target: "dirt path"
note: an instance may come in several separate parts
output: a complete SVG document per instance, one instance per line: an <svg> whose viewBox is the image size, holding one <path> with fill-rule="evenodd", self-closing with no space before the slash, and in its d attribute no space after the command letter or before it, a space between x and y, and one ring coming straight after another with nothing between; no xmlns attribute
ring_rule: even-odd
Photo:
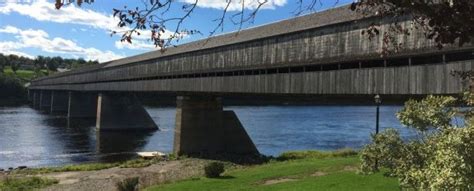
<svg viewBox="0 0 474 191"><path fill-rule="evenodd" d="M67 172L52 173L37 175L58 180L58 184L42 189L44 191L112 191L116 191L116 183L127 178L139 177L139 185L141 189L156 184L175 181L203 175L204 173L204 167L209 161L197 159L184 159L184 160L161 162L147 167L139 168L117 168L119 167L95 171Z"/></svg>

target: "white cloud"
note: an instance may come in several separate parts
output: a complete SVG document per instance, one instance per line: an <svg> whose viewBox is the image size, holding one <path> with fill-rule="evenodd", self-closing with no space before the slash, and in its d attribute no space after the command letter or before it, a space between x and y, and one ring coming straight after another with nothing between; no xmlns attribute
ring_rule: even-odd
<svg viewBox="0 0 474 191"><path fill-rule="evenodd" d="M12 50L24 48L25 46L19 42L5 41L4 42L0 42L0 52L5 52L9 50Z"/></svg>
<svg viewBox="0 0 474 191"><path fill-rule="evenodd" d="M15 35L18 41L14 42L10 41L0 42L0 52L4 53L11 52L17 52L18 49L25 48L36 48L40 49L45 52L65 54L70 55L74 57L82 57L88 60L98 60L102 62L121 58L122 56L116 54L111 51L102 51L95 48L85 48L80 46L76 43L70 40L57 37L51 38L50 39L49 34L42 30L36 30L30 29L24 30L11 26L7 26L0 29L0 33L7 33Z"/></svg>
<svg viewBox="0 0 474 191"><path fill-rule="evenodd" d="M198 4L197 5L198 7L207 8L220 9L224 9L227 5L229 0L199 0ZM287 2L287 0L269 0L260 8L263 9L274 9L278 7L284 6ZM255 9L259 6L259 2L264 2L264 0L246 0L244 1L245 5L245 9ZM242 1L244 0L232 0L231 4L229 6L228 11L236 11L241 10L242 6ZM194 0L181 0L182 2L189 3L193 3L196 1Z"/></svg>
<svg viewBox="0 0 474 191"><path fill-rule="evenodd" d="M7 55L15 55L25 57L32 59L35 57L31 55L23 52L10 50L10 51L1 52L2 54Z"/></svg>
<svg viewBox="0 0 474 191"><path fill-rule="evenodd" d="M1 34L2 33L6 33L15 34L19 32L19 31L20 30L15 27L10 26L6 26L5 28L0 29Z"/></svg>
<svg viewBox="0 0 474 191"><path fill-rule="evenodd" d="M11 12L15 12L22 15L27 16L40 21L46 21L60 23L66 23L84 25L106 30L113 30L117 29L117 20L110 15L108 16L98 12L92 10L80 8L73 4L65 6L58 10L56 9L54 4L46 1L47 0L39 0L32 3L9 3L7 2L4 6L0 7L0 14L10 14Z"/></svg>
<svg viewBox="0 0 474 191"><path fill-rule="evenodd" d="M126 31L130 28L121 28L117 26L119 20L111 15L108 15L91 10L78 7L73 4L63 7L59 10L55 9L54 4L45 0L39 0L31 3L11 3L7 2L4 6L0 6L0 14L9 14L13 12L30 17L39 21L45 21L59 23L67 23L87 26L93 28L104 30L108 33L112 31ZM155 46L149 41L143 41L151 37L151 32L147 30L140 30L141 36L134 35L134 39L136 39L133 44L125 45L119 45L124 43L119 41L115 43L116 48L142 49L146 50L155 49ZM166 31L163 36L171 35L171 31ZM88 30L84 28L79 28L80 31L86 32ZM11 28L4 30L12 30ZM139 42L138 40L144 40ZM147 42L150 45L146 45Z"/></svg>
<svg viewBox="0 0 474 191"><path fill-rule="evenodd" d="M31 55L23 52L17 51L17 49L20 49L25 47L22 43L18 42L7 41L1 42L0 40L0 53L5 54L3 55L8 55L12 54L25 57L31 58L35 57ZM2 30L3 29L0 29L0 33Z"/></svg>

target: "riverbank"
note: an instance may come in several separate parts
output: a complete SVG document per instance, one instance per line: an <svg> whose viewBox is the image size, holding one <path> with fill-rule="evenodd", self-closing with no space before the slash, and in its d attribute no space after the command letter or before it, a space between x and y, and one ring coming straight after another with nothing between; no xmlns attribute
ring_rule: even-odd
<svg viewBox="0 0 474 191"><path fill-rule="evenodd" d="M99 191L117 191L116 184L130 178L138 178L140 187L145 188L153 185L185 179L193 177L199 177L204 175L204 166L212 161L209 160L190 158L176 160L134 160L121 163L100 163L94 164L72 165L61 167L24 169L0 173L0 190L36 190L38 189L46 191ZM32 177L45 183L43 184L37 184L36 187L30 187ZM8 185L8 181L15 182Z"/></svg>
<svg viewBox="0 0 474 191"><path fill-rule="evenodd" d="M204 167L213 160L186 158L151 162L146 165L128 166L122 164L143 164L147 161L121 163L122 165L113 165L107 166L103 164L95 170L90 170L90 165L84 165L80 168L76 165L65 168L24 169L0 175L0 189L6 178L24 178L39 177L49 184L41 190L55 191L60 190L116 190L116 183L138 177L138 188L150 191L159 190L399 190L398 181L394 178L384 176L382 172L369 175L357 175L359 160L355 152L347 151L323 152L294 152L286 153L263 164L257 165L242 165L226 162L226 171L218 178L204 178ZM56 183L51 186L51 182Z"/></svg>

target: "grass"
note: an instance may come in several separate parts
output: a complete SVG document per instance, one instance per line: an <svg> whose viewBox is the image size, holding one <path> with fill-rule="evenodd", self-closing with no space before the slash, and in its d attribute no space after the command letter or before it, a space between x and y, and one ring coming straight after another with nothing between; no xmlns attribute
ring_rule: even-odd
<svg viewBox="0 0 474 191"><path fill-rule="evenodd" d="M52 167L34 168L30 168L19 170L14 171L13 173L20 174L40 174L56 172L80 171L90 171L106 169L119 166L119 164L117 163L87 163L89 164L69 165L58 167Z"/></svg>
<svg viewBox="0 0 474 191"><path fill-rule="evenodd" d="M16 76L22 79L26 80L30 80L35 77L35 75L34 71L30 70L17 70L16 72ZM7 76L14 76L15 74L11 68L7 67L4 70L4 74Z"/></svg>
<svg viewBox="0 0 474 191"><path fill-rule="evenodd" d="M293 151L282 153L278 158L277 156L277 160L290 160L310 158L317 159L329 158L340 157L356 156L358 154L356 151L349 149L340 149L342 150L330 151L315 151L311 150L307 151Z"/></svg>
<svg viewBox="0 0 474 191"><path fill-rule="evenodd" d="M153 186L146 189L148 191L168 190L172 191L185 190L279 190L379 190L400 190L397 178L387 177L383 175L384 171L369 175L361 175L356 172L359 165L359 158L356 152L351 150L340 150L335 152L304 151L288 152L267 163L262 165L246 166L226 166L227 170L221 177L215 178L198 177L186 180ZM141 159L127 161L118 163L95 163L46 168L26 169L14 171L14 173L27 174L38 174L54 172L77 171L87 171L98 170L115 167L126 168L131 168L144 167L155 163L162 160L158 159L147 160ZM55 180L36 178L30 179L13 179L6 181L0 183L0 190L22 190L22 186L31 189L35 189L49 185L54 184Z"/></svg>
<svg viewBox="0 0 474 191"><path fill-rule="evenodd" d="M23 178L7 178L2 181L0 181L0 190L11 191L24 191L35 190L49 186L55 184L59 183L58 182L57 180L49 179L37 177L25 177Z"/></svg>
<svg viewBox="0 0 474 191"><path fill-rule="evenodd" d="M359 164L359 158L351 152L345 151L329 152L305 151L303 152L293 152L285 153L278 157L279 161L273 161L263 165L252 166L239 169L231 169L225 172L223 176L219 178L207 178L203 177L166 184L158 185L145 189L148 191L169 190L173 191L182 190L283 190L385 190L399 190L399 185L397 179L384 176L382 172L369 175L361 175L357 174L356 170ZM282 160L289 157L291 160Z"/></svg>
<svg viewBox="0 0 474 191"><path fill-rule="evenodd" d="M30 81L35 78L37 74L32 70L17 70L15 74L11 68L11 67L8 66L4 68L4 74L7 76L12 77L16 77L20 79L24 82L26 82ZM44 69L42 69L39 75L42 76L49 72L48 71Z"/></svg>
<svg viewBox="0 0 474 191"><path fill-rule="evenodd" d="M139 168L149 166L160 161L161 160L155 159L134 159L136 160L131 160L120 163L119 164L118 166L121 168Z"/></svg>
<svg viewBox="0 0 474 191"><path fill-rule="evenodd" d="M139 177L131 177L133 178L128 178L122 181L116 183L116 187L118 191L135 191L139 189L137 189L139 182Z"/></svg>

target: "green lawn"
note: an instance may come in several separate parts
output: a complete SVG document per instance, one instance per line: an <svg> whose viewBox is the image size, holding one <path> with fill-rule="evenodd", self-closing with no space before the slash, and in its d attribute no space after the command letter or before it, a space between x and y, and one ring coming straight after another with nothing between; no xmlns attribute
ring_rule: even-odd
<svg viewBox="0 0 474 191"><path fill-rule="evenodd" d="M147 189L147 191L170 190L262 190L359 190L375 190L379 191L384 190L399 190L399 185L397 179L386 177L381 173L369 175L358 175L356 171L359 161L357 156L349 157L337 157L318 159L302 159L279 162L271 162L267 164L239 169L230 170L224 174L222 178L213 179L205 178L198 178L172 183L154 186ZM279 179L285 179L288 181L278 182Z"/></svg>
<svg viewBox="0 0 474 191"><path fill-rule="evenodd" d="M28 80L34 77L34 71L28 70L17 70L16 73L17 76L23 79L28 79ZM14 75L13 71L9 68L5 68L4 73L4 74L8 76L12 76Z"/></svg>
<svg viewBox="0 0 474 191"><path fill-rule="evenodd" d="M29 81L35 77L35 74L33 70L17 70L16 73L16 77L20 78L20 79ZM10 67L5 67L4 72L5 75L8 76L15 76L14 72L13 71ZM47 71L43 69L43 70L40 71L43 73L47 73Z"/></svg>

